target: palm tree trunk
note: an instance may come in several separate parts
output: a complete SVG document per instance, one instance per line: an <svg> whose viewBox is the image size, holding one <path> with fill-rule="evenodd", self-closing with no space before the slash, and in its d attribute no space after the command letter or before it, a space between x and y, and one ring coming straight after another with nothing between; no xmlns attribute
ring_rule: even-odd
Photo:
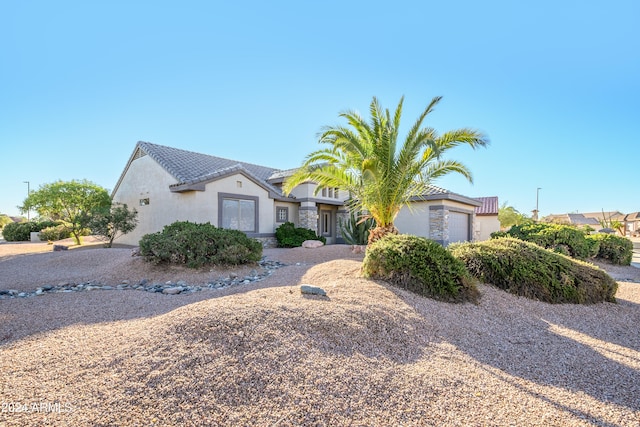
<svg viewBox="0 0 640 427"><path fill-rule="evenodd" d="M395 227L393 223L386 226L377 226L370 231L368 241L368 245L380 239L388 234L399 234L399 230Z"/></svg>

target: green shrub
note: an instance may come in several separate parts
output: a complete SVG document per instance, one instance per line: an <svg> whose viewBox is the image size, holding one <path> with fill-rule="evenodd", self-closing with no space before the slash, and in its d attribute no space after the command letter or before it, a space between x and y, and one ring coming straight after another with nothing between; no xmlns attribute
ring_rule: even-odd
<svg viewBox="0 0 640 427"><path fill-rule="evenodd" d="M473 276L482 281L496 286L517 295L551 303L575 303L586 304L606 301L615 302L617 283L602 270L590 264L558 254L532 243L513 238L500 238L483 242L454 244L449 247L452 254L464 263Z"/></svg>
<svg viewBox="0 0 640 427"><path fill-rule="evenodd" d="M260 242L250 238L240 231L217 228L209 223L201 224L179 221L165 227L161 232L144 235L140 241L140 254L154 264L168 263L179 264L185 264L189 267L196 268L206 265L237 265L260 261L262 254L262 246Z"/></svg>
<svg viewBox="0 0 640 427"><path fill-rule="evenodd" d="M318 236L314 231L306 228L297 227L291 222L285 222L276 229L275 234L277 241L278 247L285 248L300 247L305 240L319 240L326 244L326 240L323 236Z"/></svg>
<svg viewBox="0 0 640 427"><path fill-rule="evenodd" d="M56 226L57 224L51 221L30 221L28 222L15 223L7 224L2 230L5 241L30 241L30 232L39 232L43 229L49 227Z"/></svg>
<svg viewBox="0 0 640 427"><path fill-rule="evenodd" d="M394 285L404 288L421 295L441 300L454 302L477 301L479 295L474 281L462 262L456 259L444 248L434 241L412 235L387 235L368 246L362 269L364 277L384 280Z"/></svg>
<svg viewBox="0 0 640 427"><path fill-rule="evenodd" d="M40 232L40 239L44 241L44 240L49 241L55 241L70 238L71 234L68 228L61 224L55 226L43 228Z"/></svg>
<svg viewBox="0 0 640 427"><path fill-rule="evenodd" d="M632 241L624 237L607 234L596 234L588 236L588 240L598 247L597 257L608 261L614 264L623 265L630 265L633 257L633 245Z"/></svg>
<svg viewBox="0 0 640 427"><path fill-rule="evenodd" d="M497 238L509 236L534 243L545 248L580 259L585 259L589 258L591 254L590 245L587 241L585 231L573 226L557 224L541 223L533 223L514 226L503 234L494 233L492 237Z"/></svg>
<svg viewBox="0 0 640 427"><path fill-rule="evenodd" d="M375 225L375 220L371 218L362 219L358 213L351 212L348 221L340 221L340 230L345 242L351 245L366 245L368 242L369 232Z"/></svg>

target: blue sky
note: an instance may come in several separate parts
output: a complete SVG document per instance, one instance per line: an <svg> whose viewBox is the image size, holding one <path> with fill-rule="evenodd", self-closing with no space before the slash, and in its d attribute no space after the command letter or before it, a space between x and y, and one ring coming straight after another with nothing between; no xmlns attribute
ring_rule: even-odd
<svg viewBox="0 0 640 427"><path fill-rule="evenodd" d="M538 186L540 214L609 210L640 211L638 165L640 154L637 126L640 116L640 1L490 1L304 2L130 1L88 2L62 1L1 2L0 12L0 213L15 215L27 192L27 180L32 190L55 180L87 179L112 190L135 145L140 140L285 169L299 166L307 154L319 148L316 135L322 126L341 124L338 113L351 108L366 114L373 95L392 110L405 95L404 124L408 128L434 95L444 98L426 123L442 132L463 126L484 130L492 144L476 152L464 146L449 152L447 157L464 162L474 174L473 186L457 175L444 178L434 184L468 196L496 196L527 215L535 206Z"/></svg>

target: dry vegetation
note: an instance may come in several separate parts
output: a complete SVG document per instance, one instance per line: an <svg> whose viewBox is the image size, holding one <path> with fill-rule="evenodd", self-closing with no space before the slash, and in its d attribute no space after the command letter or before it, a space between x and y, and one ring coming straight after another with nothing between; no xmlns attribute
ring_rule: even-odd
<svg viewBox="0 0 640 427"><path fill-rule="evenodd" d="M0 420L2 426L45 425L279 425L461 425L619 426L640 425L640 278L633 267L615 267L616 278L635 282L620 282L616 304L552 305L520 298L482 284L480 304L451 304L438 302L359 277L361 255L352 255L345 246L315 249L267 250L264 254L289 264L263 282L224 290L172 296L135 291L102 291L46 295L32 298L0 300L0 394L3 405ZM81 274L121 280L120 275L170 274L187 281L225 272L201 271L185 278L186 271L149 271L124 249L100 249L29 255L6 255L7 243L0 246L1 290L11 283L32 289L37 281L79 280ZM303 296L298 290L302 282L324 287L329 297ZM34 412L33 404L60 404L60 412ZM7 404L29 404L29 412L9 412Z"/></svg>

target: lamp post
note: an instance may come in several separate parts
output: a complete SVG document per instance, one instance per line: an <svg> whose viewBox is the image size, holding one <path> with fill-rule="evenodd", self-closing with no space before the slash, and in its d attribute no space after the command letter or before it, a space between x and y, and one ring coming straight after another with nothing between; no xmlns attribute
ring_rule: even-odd
<svg viewBox="0 0 640 427"><path fill-rule="evenodd" d="M536 205L534 221L538 221L539 205L539 190L542 188L538 187L537 186L536 195Z"/></svg>
<svg viewBox="0 0 640 427"><path fill-rule="evenodd" d="M27 184L27 197L29 197L30 193L30 182L28 181L24 181L22 182ZM30 221L30 209L27 210L28 221Z"/></svg>

